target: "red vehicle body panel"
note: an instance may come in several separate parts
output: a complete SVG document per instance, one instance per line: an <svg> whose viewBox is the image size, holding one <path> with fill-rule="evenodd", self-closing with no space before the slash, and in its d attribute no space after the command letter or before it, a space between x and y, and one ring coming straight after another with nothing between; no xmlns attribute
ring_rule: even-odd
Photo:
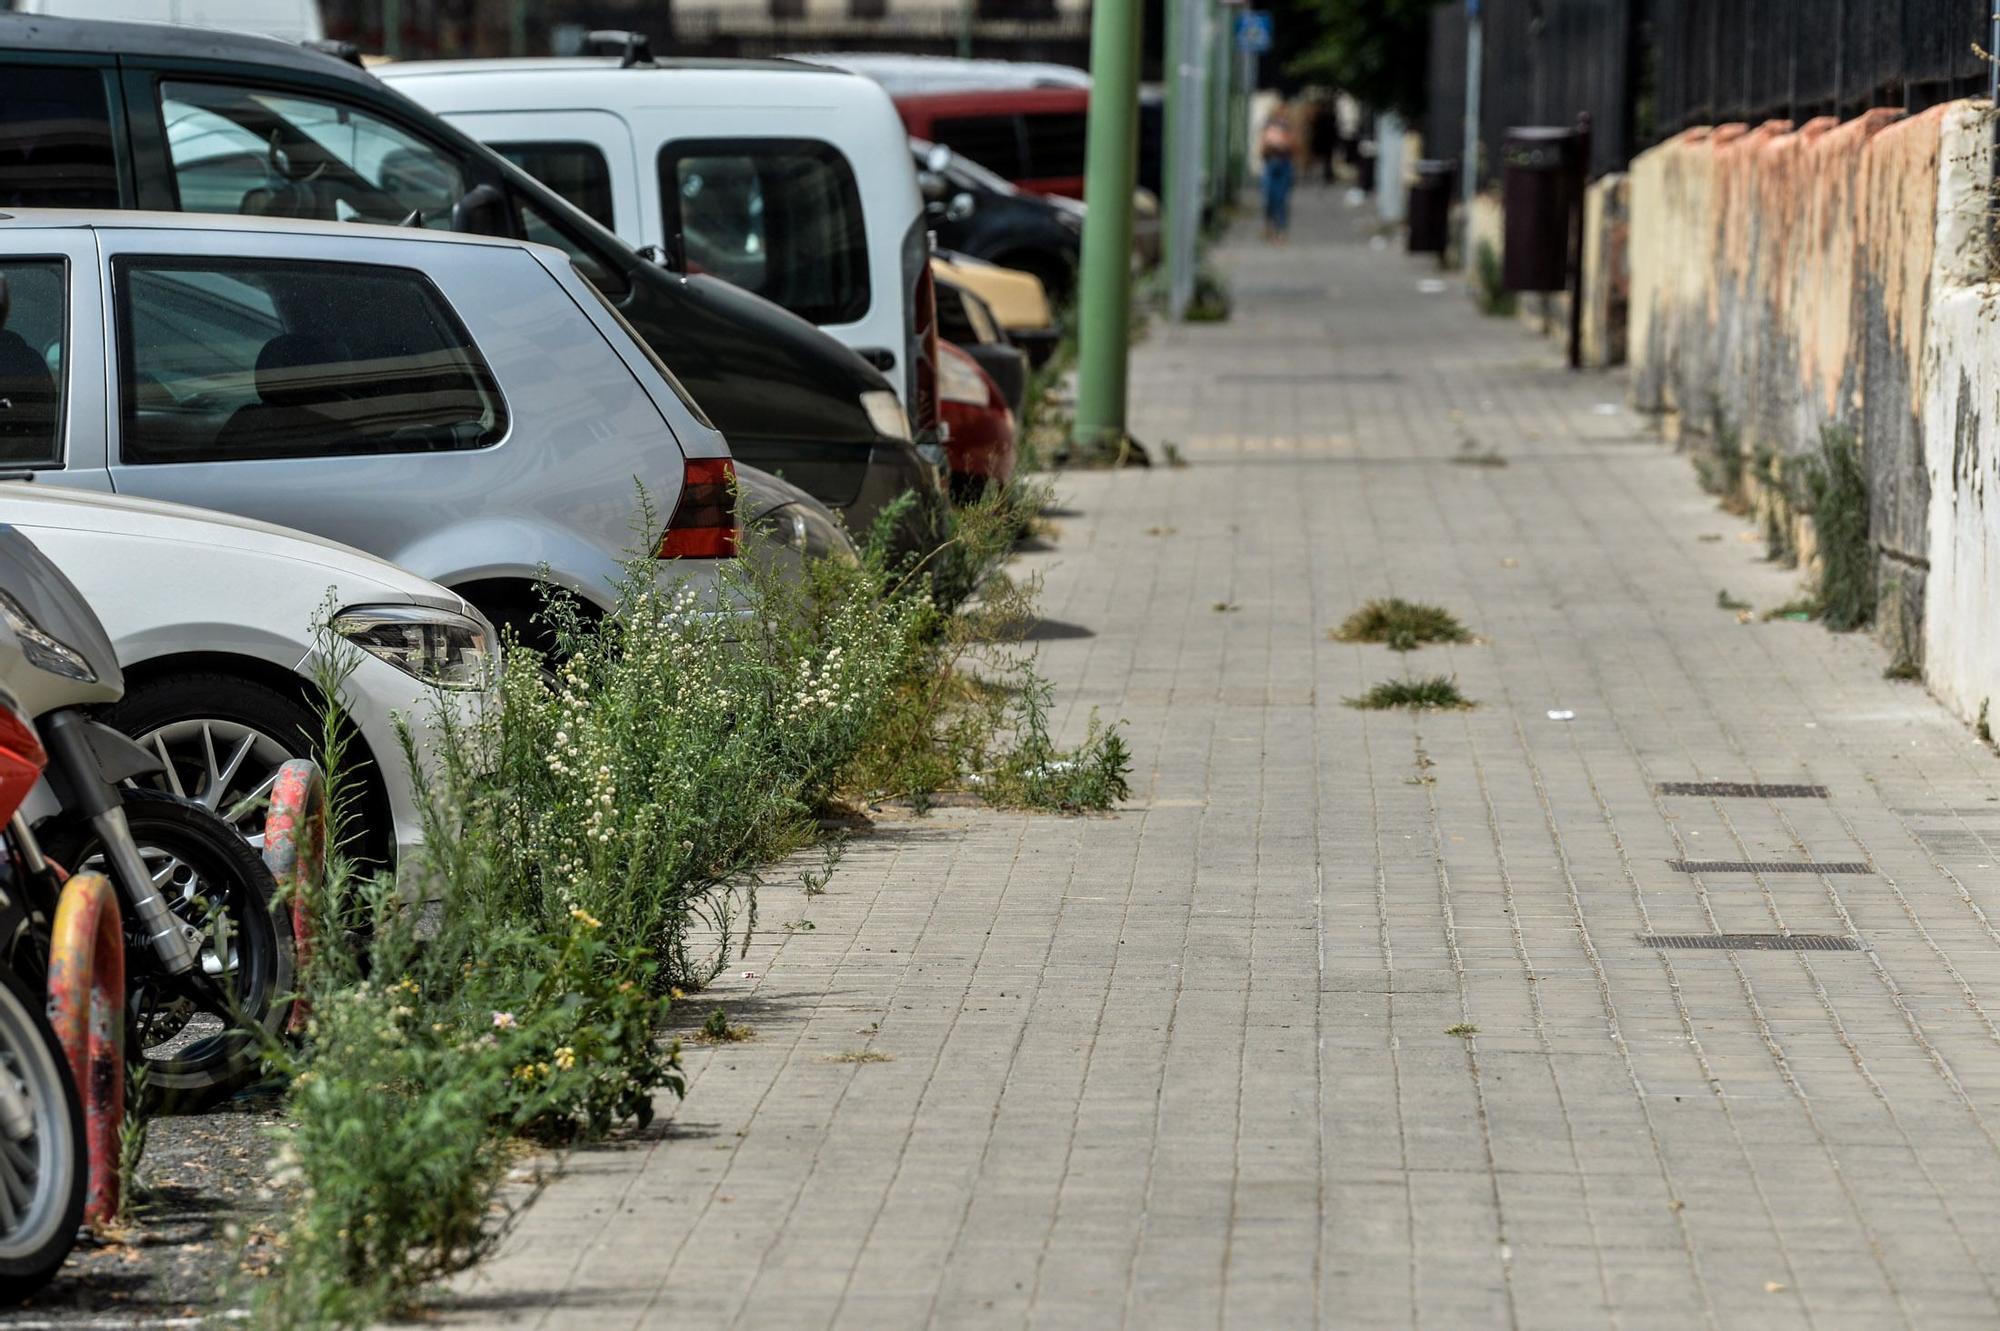
<svg viewBox="0 0 2000 1331"><path fill-rule="evenodd" d="M1089 100L1089 90L1077 86L899 94L893 101L911 135L946 146L1025 189L1083 199L1084 187L1084 132Z"/></svg>
<svg viewBox="0 0 2000 1331"><path fill-rule="evenodd" d="M948 432L945 446L954 495L964 499L985 488L1003 488L1012 478L1016 460L1016 420L999 388L971 357L950 342L940 342L940 355L953 358L977 375L986 388L987 400L983 406L941 397L940 412Z"/></svg>

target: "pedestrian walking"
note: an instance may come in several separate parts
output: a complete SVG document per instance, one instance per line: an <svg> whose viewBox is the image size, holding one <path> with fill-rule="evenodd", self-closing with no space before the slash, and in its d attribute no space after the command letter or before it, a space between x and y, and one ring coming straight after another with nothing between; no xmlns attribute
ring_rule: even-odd
<svg viewBox="0 0 2000 1331"><path fill-rule="evenodd" d="M1297 143L1287 108L1281 103L1271 111L1260 135L1259 149L1262 162L1264 202L1267 242L1285 244L1290 218L1290 199L1295 176Z"/></svg>

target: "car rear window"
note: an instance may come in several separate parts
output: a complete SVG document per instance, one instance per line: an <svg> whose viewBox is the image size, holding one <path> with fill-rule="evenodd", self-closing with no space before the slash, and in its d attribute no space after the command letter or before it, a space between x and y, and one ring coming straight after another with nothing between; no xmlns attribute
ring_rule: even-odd
<svg viewBox="0 0 2000 1331"><path fill-rule="evenodd" d="M414 270L372 265L284 260L131 256L114 261L122 427L120 455L125 463L152 464L467 450L496 444L506 431L505 408L489 369L429 278Z"/></svg>
<svg viewBox="0 0 2000 1331"><path fill-rule="evenodd" d="M933 122L930 138L949 147L954 153L970 160L1009 180L1021 179L1026 174L1018 120L1013 115L989 116L941 118Z"/></svg>
<svg viewBox="0 0 2000 1331"><path fill-rule="evenodd" d="M0 262L0 278L5 280L7 297L0 320L0 465L51 465L60 461L67 312L66 268L62 259L8 259Z"/></svg>
<svg viewBox="0 0 2000 1331"><path fill-rule="evenodd" d="M1039 179L1082 177L1085 173L1087 130L1087 116L1079 112L1028 113L1023 119L1027 148L1027 177Z"/></svg>
<svg viewBox="0 0 2000 1331"><path fill-rule="evenodd" d="M0 66L0 207L117 208L119 204L116 162L102 72L93 68L19 66Z"/></svg>
<svg viewBox="0 0 2000 1331"><path fill-rule="evenodd" d="M540 181L603 226L615 229L611 180L607 159L596 145L583 142L493 142L489 147Z"/></svg>
<svg viewBox="0 0 2000 1331"><path fill-rule="evenodd" d="M744 139L677 140L663 148L658 158L665 233L680 233L689 264L763 296L816 324L840 324L862 319L871 305L865 219L852 167L835 147L817 139Z"/></svg>

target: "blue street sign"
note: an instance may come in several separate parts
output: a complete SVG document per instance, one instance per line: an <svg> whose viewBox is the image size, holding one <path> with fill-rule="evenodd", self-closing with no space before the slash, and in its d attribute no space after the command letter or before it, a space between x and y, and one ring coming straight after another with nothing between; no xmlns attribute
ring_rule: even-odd
<svg viewBox="0 0 2000 1331"><path fill-rule="evenodd" d="M1236 24L1236 45L1239 50L1255 54L1267 53L1272 48L1273 36L1272 14L1268 11L1252 10L1238 14Z"/></svg>

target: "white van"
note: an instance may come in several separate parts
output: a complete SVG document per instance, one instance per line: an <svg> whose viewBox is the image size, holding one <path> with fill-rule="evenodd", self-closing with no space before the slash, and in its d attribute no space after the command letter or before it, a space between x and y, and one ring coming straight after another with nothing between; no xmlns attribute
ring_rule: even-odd
<svg viewBox="0 0 2000 1331"><path fill-rule="evenodd" d="M649 59L628 57L392 62L370 72L516 163L637 247L651 247L662 261L724 278L798 313L857 351L903 388L906 408L916 418L922 393L914 350L929 319L928 224L906 133L887 92L869 78L790 60Z"/></svg>

